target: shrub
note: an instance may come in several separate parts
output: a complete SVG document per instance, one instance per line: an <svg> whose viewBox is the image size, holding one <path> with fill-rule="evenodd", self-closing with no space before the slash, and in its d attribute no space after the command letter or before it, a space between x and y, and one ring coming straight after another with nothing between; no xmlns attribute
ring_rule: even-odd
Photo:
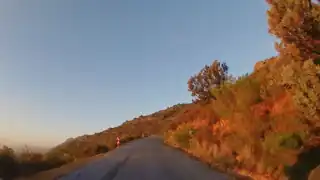
<svg viewBox="0 0 320 180"><path fill-rule="evenodd" d="M95 153L98 154L105 153L109 151L109 148L107 146L103 145L98 145L96 148L96 149Z"/></svg>
<svg viewBox="0 0 320 180"><path fill-rule="evenodd" d="M221 156L216 158L215 159L215 163L217 163L218 164L220 168L225 170L234 166L236 162L234 161L236 160L229 156Z"/></svg>
<svg viewBox="0 0 320 180"><path fill-rule="evenodd" d="M304 116L312 122L313 121L320 120L320 66L315 64L314 64L312 60L309 60L301 63L297 62L292 62L289 66L284 67L282 75L283 78L281 83L286 86L288 91L293 95L295 103L302 113L304 113Z"/></svg>
<svg viewBox="0 0 320 180"><path fill-rule="evenodd" d="M190 146L190 140L192 136L192 133L194 133L194 130L189 126L185 125L181 125L174 134L175 135L173 135L176 142L183 148L189 148Z"/></svg>
<svg viewBox="0 0 320 180"><path fill-rule="evenodd" d="M44 161L48 163L50 167L58 167L69 162L71 162L75 160L75 157L67 153L60 152L54 151L53 151L44 155Z"/></svg>
<svg viewBox="0 0 320 180"><path fill-rule="evenodd" d="M188 89L192 94L196 101L201 100L208 100L212 98L210 91L213 88L218 88L228 80L228 69L229 69L226 63L221 63L217 60L215 60L210 66L206 65L199 73L191 77L188 82Z"/></svg>
<svg viewBox="0 0 320 180"><path fill-rule="evenodd" d="M320 147L313 147L304 151L298 155L298 160L292 165L287 165L284 170L286 174L289 178L293 180L297 180L308 179L308 176L311 170L319 166L320 162Z"/></svg>
<svg viewBox="0 0 320 180"><path fill-rule="evenodd" d="M11 179L17 175L18 173L18 164L15 157L14 152L12 149L6 146L3 146L1 150L0 148L0 178L7 179Z"/></svg>
<svg viewBox="0 0 320 180"><path fill-rule="evenodd" d="M303 144L303 141L300 135L295 133L291 133L293 134L286 134L281 136L280 139L280 143L279 141L280 146L285 148L292 149L296 149L300 148Z"/></svg>
<svg viewBox="0 0 320 180"><path fill-rule="evenodd" d="M215 113L216 114L223 118L228 118L236 112L246 111L245 110L252 105L262 101L262 99L260 96L260 86L259 82L247 76L248 77L243 77L238 80L233 84L227 84L223 85L220 89L216 89L212 90L212 94L217 98L212 103L213 108Z"/></svg>

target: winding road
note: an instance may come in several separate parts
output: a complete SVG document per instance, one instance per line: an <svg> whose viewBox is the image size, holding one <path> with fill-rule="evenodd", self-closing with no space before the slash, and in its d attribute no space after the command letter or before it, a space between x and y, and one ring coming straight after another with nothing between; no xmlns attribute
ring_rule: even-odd
<svg viewBox="0 0 320 180"><path fill-rule="evenodd" d="M59 180L224 180L231 179L226 175L213 170L204 164L192 158L180 151L165 145L160 137L154 136L134 141L124 145L115 150L108 152L104 157L85 166L60 178Z"/></svg>

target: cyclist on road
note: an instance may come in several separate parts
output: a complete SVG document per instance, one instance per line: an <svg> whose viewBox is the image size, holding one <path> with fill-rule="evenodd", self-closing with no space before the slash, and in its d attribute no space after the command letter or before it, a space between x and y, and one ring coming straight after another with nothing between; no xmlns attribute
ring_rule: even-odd
<svg viewBox="0 0 320 180"><path fill-rule="evenodd" d="M121 146L120 145L120 139L117 135L116 142L117 147Z"/></svg>

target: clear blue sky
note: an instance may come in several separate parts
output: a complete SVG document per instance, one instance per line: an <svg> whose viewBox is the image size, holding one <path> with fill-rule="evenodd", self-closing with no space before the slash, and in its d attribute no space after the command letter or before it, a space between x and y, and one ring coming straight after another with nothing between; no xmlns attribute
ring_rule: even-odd
<svg viewBox="0 0 320 180"><path fill-rule="evenodd" d="M267 32L266 10L267 6L263 0L224 1L202 0L76 0L31 0L27 1L13 0L2 0L0 6L0 138L40 145L53 145L61 142L70 137L97 132L112 126L118 125L142 113L147 114L177 103L190 102L191 98L187 90L187 79L215 59L227 62L233 74L238 75L252 71L254 63L276 54L273 47L273 39Z"/></svg>

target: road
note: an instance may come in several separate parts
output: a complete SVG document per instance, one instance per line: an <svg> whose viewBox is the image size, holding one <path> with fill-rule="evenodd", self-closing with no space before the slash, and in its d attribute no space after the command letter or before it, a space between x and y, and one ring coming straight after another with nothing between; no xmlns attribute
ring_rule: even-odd
<svg viewBox="0 0 320 180"><path fill-rule="evenodd" d="M187 155L180 151L165 145L164 144L161 138L154 136L134 141L122 146L115 150L108 152L104 157L85 166L59 179L60 180L225 180L230 179L228 176L216 171L214 171L204 164L191 158Z"/></svg>

